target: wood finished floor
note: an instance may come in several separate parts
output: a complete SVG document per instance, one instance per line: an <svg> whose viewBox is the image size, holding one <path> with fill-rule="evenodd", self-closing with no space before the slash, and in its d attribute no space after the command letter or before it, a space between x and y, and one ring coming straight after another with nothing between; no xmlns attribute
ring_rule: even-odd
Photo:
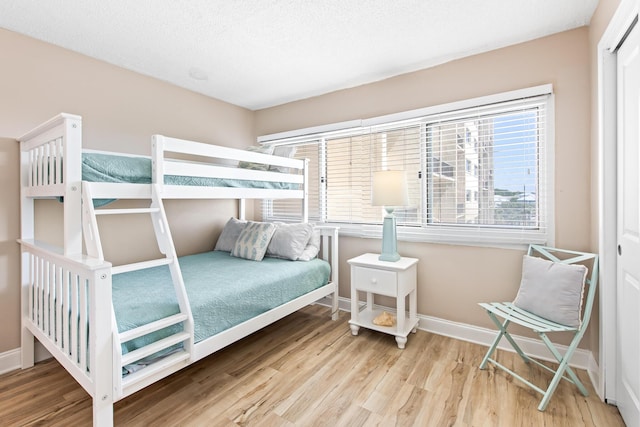
<svg viewBox="0 0 640 427"><path fill-rule="evenodd" d="M348 313L341 312L339 322L330 321L327 307L310 306L231 346L117 403L114 418L116 426L489 426L624 426L616 408L602 403L594 393L585 372L578 373L591 392L586 399L569 383L562 381L544 414L536 410L540 396L493 367L483 371L478 369L485 347L420 331L410 336L405 350L399 350L392 336L362 329L358 337L351 336L348 324ZM17 371L0 376L0 425L86 426L91 424L91 401L82 388L54 361L47 361L25 371ZM498 360L508 366L528 370L537 383L542 383L550 376L537 366L527 367L512 353L498 351Z"/></svg>

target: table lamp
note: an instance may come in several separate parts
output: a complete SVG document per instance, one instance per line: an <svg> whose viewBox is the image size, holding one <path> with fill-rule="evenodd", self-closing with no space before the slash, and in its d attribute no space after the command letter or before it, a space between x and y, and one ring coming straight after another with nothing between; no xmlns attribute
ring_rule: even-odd
<svg viewBox="0 0 640 427"><path fill-rule="evenodd" d="M373 173L372 193L372 205L377 206L384 206L386 213L383 223L382 250L378 260L395 262L399 260L400 256L397 251L396 219L393 213L395 207L400 206L404 206L408 204L407 182L405 172L396 170L387 170L383 171L378 171Z"/></svg>

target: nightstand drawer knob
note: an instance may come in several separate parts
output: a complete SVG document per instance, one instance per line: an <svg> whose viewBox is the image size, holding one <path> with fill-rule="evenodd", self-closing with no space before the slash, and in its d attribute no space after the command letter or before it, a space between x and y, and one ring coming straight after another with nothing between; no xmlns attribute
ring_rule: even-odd
<svg viewBox="0 0 640 427"><path fill-rule="evenodd" d="M371 278L371 282L372 284L376 284L377 283L377 279L375 278Z"/></svg>

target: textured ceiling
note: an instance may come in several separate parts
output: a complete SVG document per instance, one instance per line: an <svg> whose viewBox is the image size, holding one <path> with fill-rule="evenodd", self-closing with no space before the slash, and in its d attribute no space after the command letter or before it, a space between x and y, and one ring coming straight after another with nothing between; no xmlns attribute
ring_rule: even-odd
<svg viewBox="0 0 640 427"><path fill-rule="evenodd" d="M597 4L597 0L50 0L0 0L0 26L227 102L255 110L379 80L424 68L462 57L537 38L588 24Z"/></svg>

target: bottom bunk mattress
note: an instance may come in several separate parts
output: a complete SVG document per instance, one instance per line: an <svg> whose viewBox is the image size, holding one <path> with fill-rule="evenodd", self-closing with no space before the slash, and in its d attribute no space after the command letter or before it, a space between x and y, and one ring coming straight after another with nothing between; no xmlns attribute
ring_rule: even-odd
<svg viewBox="0 0 640 427"><path fill-rule="evenodd" d="M260 262L232 257L229 252L213 251L178 258L194 320L194 341L198 342L323 286L329 282L330 266L326 261L319 259L308 261L293 261L266 257ZM138 271L124 273L113 276L113 304L119 332L123 332L180 312L168 266L161 266ZM123 354L131 351L181 330L181 325L176 325L136 339L123 344Z"/></svg>

